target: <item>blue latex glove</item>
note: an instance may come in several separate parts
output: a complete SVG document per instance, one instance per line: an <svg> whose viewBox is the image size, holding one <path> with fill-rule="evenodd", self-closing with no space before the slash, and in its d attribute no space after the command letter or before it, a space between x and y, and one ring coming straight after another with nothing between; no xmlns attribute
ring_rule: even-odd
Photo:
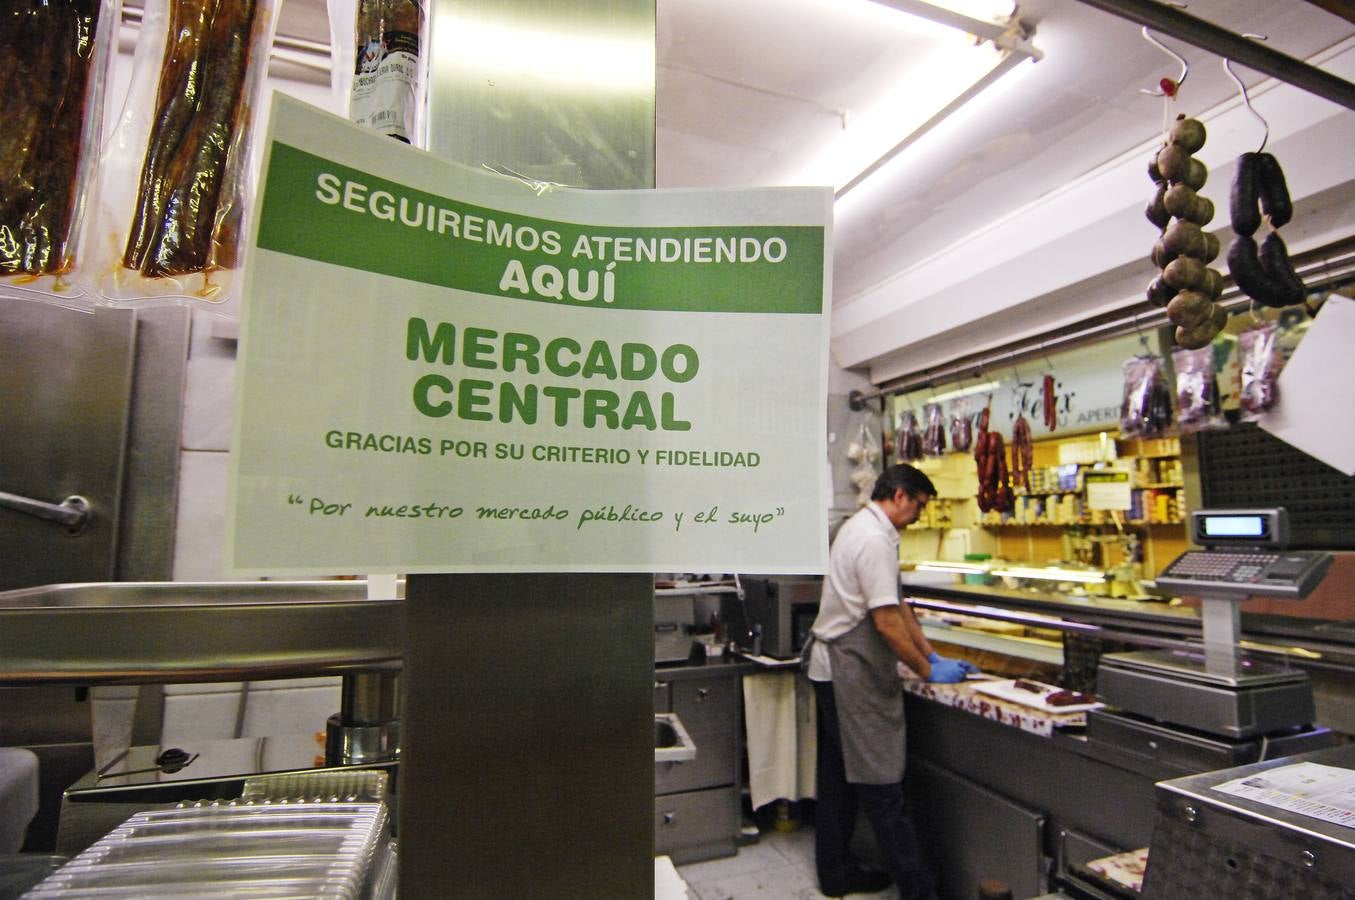
<svg viewBox="0 0 1355 900"><path fill-rule="evenodd" d="M932 664L928 681L932 683L957 683L966 680L966 673L959 660L937 657L937 660L929 660Z"/></svg>
<svg viewBox="0 0 1355 900"><path fill-rule="evenodd" d="M965 674L979 673L980 669L973 664L965 660L959 660L943 657L934 651L928 655L928 662L934 666L941 661L957 664Z"/></svg>

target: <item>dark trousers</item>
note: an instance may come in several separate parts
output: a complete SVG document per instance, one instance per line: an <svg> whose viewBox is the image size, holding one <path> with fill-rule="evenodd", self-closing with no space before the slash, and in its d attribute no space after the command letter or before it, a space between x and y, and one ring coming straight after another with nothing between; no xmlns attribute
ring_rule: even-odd
<svg viewBox="0 0 1355 900"><path fill-rule="evenodd" d="M827 891L842 884L852 866L849 848L859 808L864 812L873 832L887 870L899 888L902 900L935 897L933 879L923 860L916 833L906 813L902 783L873 785L847 782L835 700L831 682L813 682L817 704L817 745L815 822L816 836L815 853L817 874L821 888Z"/></svg>

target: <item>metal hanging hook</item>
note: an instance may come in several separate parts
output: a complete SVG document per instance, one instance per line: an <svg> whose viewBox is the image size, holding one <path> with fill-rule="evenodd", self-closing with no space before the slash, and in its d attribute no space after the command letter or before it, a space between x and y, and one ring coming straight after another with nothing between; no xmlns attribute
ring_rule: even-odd
<svg viewBox="0 0 1355 900"><path fill-rule="evenodd" d="M1165 77L1160 80L1157 89L1140 89L1141 93L1157 96L1162 96L1174 99L1189 73L1189 63L1179 54L1169 48L1151 34L1147 26L1143 26L1140 31L1144 39L1157 48L1171 57L1180 67L1180 75L1174 79ZM1184 8L1185 4L1168 4Z"/></svg>
<svg viewBox="0 0 1355 900"><path fill-rule="evenodd" d="M1142 347L1144 351L1144 355L1148 357L1155 357L1156 355L1153 351L1150 345L1146 334L1144 333L1139 324L1139 317L1136 312L1132 317L1133 326Z"/></svg>
<svg viewBox="0 0 1355 900"><path fill-rule="evenodd" d="M1267 120L1254 108L1251 102L1245 85L1231 68L1231 60L1226 57L1221 60L1225 72L1237 87L1247 111L1263 126L1263 139L1255 152L1259 153L1263 151L1268 141L1269 127ZM1243 33L1242 37L1263 41L1267 39L1264 35L1252 33Z"/></svg>
<svg viewBox="0 0 1355 900"><path fill-rule="evenodd" d="M1041 355L1048 369L1049 374L1053 374L1054 367L1047 351L1045 342L1041 341L1039 344Z"/></svg>

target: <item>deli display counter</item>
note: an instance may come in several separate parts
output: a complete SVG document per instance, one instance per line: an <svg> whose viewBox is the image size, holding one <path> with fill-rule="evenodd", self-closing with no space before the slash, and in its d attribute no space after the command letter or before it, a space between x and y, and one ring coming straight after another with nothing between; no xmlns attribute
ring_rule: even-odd
<svg viewBox="0 0 1355 900"><path fill-rule="evenodd" d="M1206 585L1164 575L1148 583L1142 600L1091 593L1086 580L1000 577L995 584L956 569L949 584L930 578L904 586L910 603L939 652L967 657L982 668L1036 688L1049 681L1066 691L1091 692L1096 702L1065 710L1041 710L994 700L1004 682L934 685L908 682L909 792L934 825L924 839L935 866L963 884L997 876L1027 896L1087 877L1089 863L1133 853L1147 858L1151 874L1155 822L1161 827L1163 785L1241 766L1270 766L1275 760L1319 753L1345 740L1324 721L1309 680L1355 678L1355 642L1338 621L1239 612L1240 601L1259 595L1288 596L1299 603L1332 570L1324 590L1342 590L1348 555L1286 552L1272 547L1243 556L1242 563L1275 562L1294 555L1294 566L1267 580L1265 564L1245 569L1253 584L1233 588L1226 598ZM1188 551L1165 571L1199 567L1199 556L1236 556L1238 547ZM1152 670L1163 662L1194 662L1201 676L1191 682ZM1233 674L1226 685L1202 680L1222 667ZM984 562L970 566L1011 571L1014 567ZM985 851L988 844L1012 848L1002 855ZM982 843L967 838L982 832Z"/></svg>

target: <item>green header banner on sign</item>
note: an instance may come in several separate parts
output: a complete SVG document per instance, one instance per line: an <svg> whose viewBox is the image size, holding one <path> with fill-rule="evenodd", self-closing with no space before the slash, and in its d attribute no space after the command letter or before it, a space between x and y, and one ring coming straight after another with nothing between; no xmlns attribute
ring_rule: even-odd
<svg viewBox="0 0 1355 900"><path fill-rule="evenodd" d="M226 570L236 576L493 571L573 571L814 573L826 564L826 402L828 277L832 195L827 187L730 191L534 191L520 181L449 163L278 94L274 101L245 272L227 511Z"/></svg>
<svg viewBox="0 0 1355 900"><path fill-rule="evenodd" d="M280 142L272 147L258 246L314 260L461 290L548 303L591 304L604 308L680 311L820 314L824 259L823 227L624 227L592 226L507 213L442 196L349 167Z"/></svg>

